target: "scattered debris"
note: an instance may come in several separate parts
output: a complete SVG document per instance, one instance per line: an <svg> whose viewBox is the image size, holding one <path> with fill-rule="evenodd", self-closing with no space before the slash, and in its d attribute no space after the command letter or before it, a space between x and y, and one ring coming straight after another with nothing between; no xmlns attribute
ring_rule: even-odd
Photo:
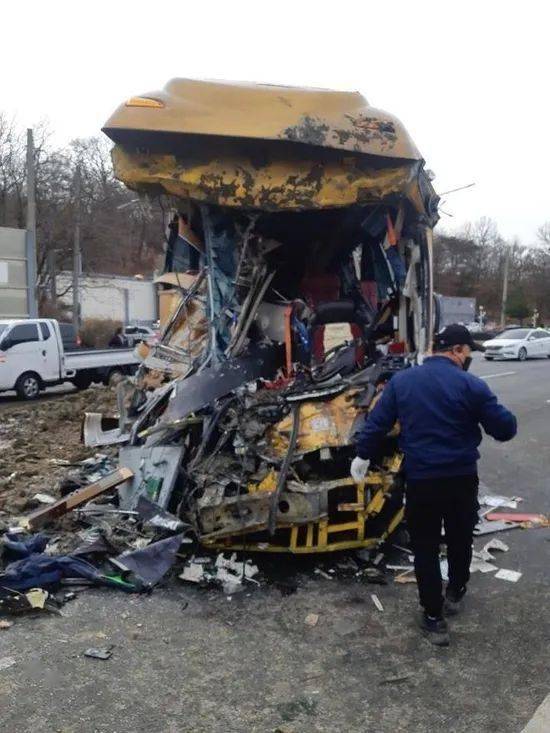
<svg viewBox="0 0 550 733"><path fill-rule="evenodd" d="M512 509L516 509L519 503L522 501L522 497L510 497L488 494L487 495L483 495L479 498L479 502L481 505L498 508L499 507L503 507Z"/></svg>
<svg viewBox="0 0 550 733"><path fill-rule="evenodd" d="M522 576L522 572L506 569L500 569L495 575L494 577L512 582L517 582Z"/></svg>
<svg viewBox="0 0 550 733"><path fill-rule="evenodd" d="M124 553L115 558L111 558L110 562L125 571L130 572L143 583L144 587L151 588L163 578L173 565L178 551L182 543L183 535L176 535L166 539L155 542L142 549Z"/></svg>
<svg viewBox="0 0 550 733"><path fill-rule="evenodd" d="M474 535L477 536L520 528L520 525L516 523L505 521L485 521L483 520L477 524L474 530Z"/></svg>
<svg viewBox="0 0 550 733"><path fill-rule="evenodd" d="M48 494L44 493L38 493L33 496L34 500L42 504L54 504L57 500L52 496Z"/></svg>
<svg viewBox="0 0 550 733"><path fill-rule="evenodd" d="M115 645L109 645L111 646L100 648L90 648L84 651L84 656L91 658L102 660L108 660L112 655L112 651Z"/></svg>
<svg viewBox="0 0 550 733"><path fill-rule="evenodd" d="M470 566L470 571L471 573L479 571L479 572L483 573L496 571L498 568L490 563L484 560L479 558L473 557Z"/></svg>
<svg viewBox="0 0 550 733"><path fill-rule="evenodd" d="M532 527L550 527L550 518L542 514L530 513L518 513L494 512L487 515L486 517L488 521L498 521L505 522L520 523L525 526Z"/></svg>
<svg viewBox="0 0 550 733"><path fill-rule="evenodd" d="M243 581L257 583L255 577L259 572L258 567L249 559L237 560L237 556L234 552L229 559L220 553L215 559L208 557L203 558L191 557L187 562L179 578L185 581L199 584L221 586L226 595L230 595L243 589Z"/></svg>
<svg viewBox="0 0 550 733"><path fill-rule="evenodd" d="M502 552L507 552L509 549L508 545L496 538L494 538L485 544L485 545L481 550L474 552L474 556L482 560L489 562L493 561L495 559L494 555L489 552L492 550Z"/></svg>
<svg viewBox="0 0 550 733"><path fill-rule="evenodd" d="M407 571L399 575L394 577L394 582L402 584L413 583L417 582L416 578L412 570L411 571Z"/></svg>
<svg viewBox="0 0 550 733"><path fill-rule="evenodd" d="M304 622L307 625L311 627L315 627L317 624L319 619L319 615L315 613L310 613L306 615Z"/></svg>
<svg viewBox="0 0 550 733"><path fill-rule="evenodd" d="M364 578L367 583L379 585L386 585L387 583L386 577L383 571L377 567L366 567L361 571L357 574Z"/></svg>
<svg viewBox="0 0 550 733"><path fill-rule="evenodd" d="M380 681L379 685L391 684L395 684L400 683L406 681L412 677L413 677L413 673L403 673L403 674L392 676L384 679Z"/></svg>
<svg viewBox="0 0 550 733"><path fill-rule="evenodd" d="M328 580L334 580L334 576L326 572L320 568L316 568L314 572L322 577Z"/></svg>
<svg viewBox="0 0 550 733"><path fill-rule="evenodd" d="M127 480L131 478L134 474L127 468L119 468L107 476L99 479L93 483L70 494L58 501L23 518L20 523L23 528L32 531L52 520L57 518L92 499L103 494Z"/></svg>
<svg viewBox="0 0 550 733"><path fill-rule="evenodd" d="M44 609L47 600L50 594L45 590L40 588L33 588L28 591L25 595L30 605L34 609Z"/></svg>
<svg viewBox="0 0 550 733"><path fill-rule="evenodd" d="M202 564L191 561L184 567L182 573L178 577L182 580L188 582L197 583L201 583L205 578L205 572L204 567Z"/></svg>
<svg viewBox="0 0 550 733"><path fill-rule="evenodd" d="M384 608L381 602L376 594L371 594L371 599L373 602L378 611L383 612Z"/></svg>
<svg viewBox="0 0 550 733"><path fill-rule="evenodd" d="M483 549L485 551L495 550L501 552L508 552L510 547L496 537L487 542Z"/></svg>
<svg viewBox="0 0 550 733"><path fill-rule="evenodd" d="M11 667L15 665L17 660L13 657L2 657L4 658L0 658L0 671L2 671Z"/></svg>
<svg viewBox="0 0 550 733"><path fill-rule="evenodd" d="M8 629L13 626L13 622L12 622L5 620L0 620L0 630L4 630Z"/></svg>

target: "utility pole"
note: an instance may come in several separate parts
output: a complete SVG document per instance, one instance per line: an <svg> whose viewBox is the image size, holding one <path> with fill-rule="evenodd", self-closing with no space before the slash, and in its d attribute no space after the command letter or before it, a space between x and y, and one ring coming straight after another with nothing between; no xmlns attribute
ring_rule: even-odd
<svg viewBox="0 0 550 733"><path fill-rule="evenodd" d="M509 260L510 256L510 246L507 244L505 248L504 271L503 275L502 298L501 308L500 327L503 328L505 327L506 312L508 289Z"/></svg>
<svg viewBox="0 0 550 733"><path fill-rule="evenodd" d="M27 129L27 146L26 155L27 179L26 235L27 284L27 299L28 313L30 318L36 318L38 314L36 291L37 269L36 238L36 203L35 180L35 163L33 133L33 129Z"/></svg>
<svg viewBox="0 0 550 733"><path fill-rule="evenodd" d="M73 251L73 279L72 283L73 293L73 314L72 319L74 328L77 333L80 329L80 303L79 280L82 268L80 242L81 214L81 177L80 168L78 165L75 172L74 186L75 204L75 221Z"/></svg>

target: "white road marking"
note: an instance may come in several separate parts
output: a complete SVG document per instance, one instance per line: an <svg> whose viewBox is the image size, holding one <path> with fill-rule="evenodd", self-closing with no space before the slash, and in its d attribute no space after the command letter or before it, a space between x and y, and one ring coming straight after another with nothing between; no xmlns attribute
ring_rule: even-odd
<svg viewBox="0 0 550 733"><path fill-rule="evenodd" d="M488 379L498 377L508 376L518 374L515 370L510 372L497 373L486 375L481 375L480 378L483 379Z"/></svg>

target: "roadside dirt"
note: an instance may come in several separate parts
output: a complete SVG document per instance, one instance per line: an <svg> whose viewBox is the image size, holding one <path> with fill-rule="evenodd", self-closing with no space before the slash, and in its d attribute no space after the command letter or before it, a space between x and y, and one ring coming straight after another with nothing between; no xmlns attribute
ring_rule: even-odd
<svg viewBox="0 0 550 733"><path fill-rule="evenodd" d="M95 454L98 450L86 448L81 442L81 423L85 412L101 412L112 416L116 410L116 395L112 389L104 387L93 387L87 390L32 404L19 403L5 407L2 411L0 420L0 514L19 514L38 505L32 498L39 491L58 497L60 481L67 475L71 465Z"/></svg>

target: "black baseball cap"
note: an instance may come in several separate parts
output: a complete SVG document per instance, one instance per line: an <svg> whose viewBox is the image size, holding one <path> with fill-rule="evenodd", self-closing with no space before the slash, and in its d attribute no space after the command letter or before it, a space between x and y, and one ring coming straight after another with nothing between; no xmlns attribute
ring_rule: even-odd
<svg viewBox="0 0 550 733"><path fill-rule="evenodd" d="M451 348L456 345L468 345L472 351L485 351L485 348L479 343L474 341L471 333L466 327L459 324L452 324L447 326L435 336L435 349L442 350L447 347Z"/></svg>

